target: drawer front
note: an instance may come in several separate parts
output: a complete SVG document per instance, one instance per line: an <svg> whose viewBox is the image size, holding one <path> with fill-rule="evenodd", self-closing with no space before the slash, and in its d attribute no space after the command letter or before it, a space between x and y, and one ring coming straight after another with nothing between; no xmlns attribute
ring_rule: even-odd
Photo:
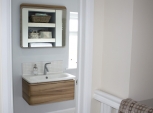
<svg viewBox="0 0 153 113"><path fill-rule="evenodd" d="M34 84L30 84L23 80L23 98L31 105L42 103L51 102L56 102L68 100L72 100L74 99L75 87L75 81L73 80L62 81L52 82L42 83Z"/></svg>
<svg viewBox="0 0 153 113"><path fill-rule="evenodd" d="M71 81L65 81L53 82L43 83L45 84L41 83L43 84L38 84L30 85L29 92L30 90L30 95L34 96L35 95L48 94L52 94L57 92L57 93L72 92L74 88L74 80L69 80Z"/></svg>
<svg viewBox="0 0 153 113"><path fill-rule="evenodd" d="M29 105L33 105L46 103L59 102L63 101L72 100L74 99L74 93L61 95L60 94L56 95L48 95L34 96L30 96L26 95L23 91L23 98L26 100Z"/></svg>

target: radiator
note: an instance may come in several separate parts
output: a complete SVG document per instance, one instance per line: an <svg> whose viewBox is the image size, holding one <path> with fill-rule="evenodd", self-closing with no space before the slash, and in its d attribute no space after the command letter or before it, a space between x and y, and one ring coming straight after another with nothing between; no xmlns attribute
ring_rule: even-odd
<svg viewBox="0 0 153 113"><path fill-rule="evenodd" d="M118 113L119 107L122 100L122 99L119 98L104 92L99 90L96 90L94 94L94 99L95 99L101 103L101 111L100 109L101 112L99 113Z"/></svg>

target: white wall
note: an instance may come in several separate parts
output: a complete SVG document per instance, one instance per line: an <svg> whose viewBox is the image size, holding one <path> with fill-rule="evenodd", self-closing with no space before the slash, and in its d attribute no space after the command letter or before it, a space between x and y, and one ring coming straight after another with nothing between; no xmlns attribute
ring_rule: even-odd
<svg viewBox="0 0 153 113"><path fill-rule="evenodd" d="M0 108L0 112L2 112L2 108L1 97L2 99L1 90L2 92L1 86L2 88L1 83L2 85L1 81L2 75L2 70L1 72L2 68L2 65L1 67L2 64L1 65L2 54L2 45L1 47L2 43L1 45L2 41L2 38L0 38ZM0 17L0 37L2 33L2 22L1 24L2 20ZM0 8L2 4L2 1L0 0ZM0 9L0 15L2 12L1 7Z"/></svg>
<svg viewBox="0 0 153 113"><path fill-rule="evenodd" d="M131 56L132 34L132 30L133 8L133 0L128 0L124 1L120 0L95 0L95 4L94 5L95 9L94 28L93 57L93 77L92 92L93 94L95 89L100 89L116 96L122 98L127 98L129 95L130 72ZM100 102L96 101L92 99L91 112L92 113L100 113Z"/></svg>
<svg viewBox="0 0 153 113"><path fill-rule="evenodd" d="M134 99L139 101L153 98L153 55L153 0L134 0L133 19L133 29L132 48L131 66L131 70L130 89L130 94L129 96Z"/></svg>
<svg viewBox="0 0 153 113"><path fill-rule="evenodd" d="M153 92L152 88L153 84L153 75L152 77L153 69L153 50L152 52L153 44L153 37L152 39L153 33L153 1L151 0L119 0L104 0L104 2L99 0L95 0L95 25L94 46L93 63L94 61L93 70L93 90L99 88L99 84L101 84L101 88L100 89L104 91L114 95L121 98L125 98L129 97L134 99L138 101L145 100L153 98ZM102 80L99 82L98 78ZM102 14L104 10L104 15Z"/></svg>
<svg viewBox="0 0 153 113"><path fill-rule="evenodd" d="M46 61L59 60L63 60L64 62L64 68L67 68L68 60L68 43L66 43L66 47L62 48L49 48L23 49L20 46L20 8L19 8L21 3L29 3L55 5L62 5L67 7L67 12L69 17L69 11L78 11L78 1L76 0L38 0L12 0L12 34L13 54L13 82L14 102L14 113L43 113L50 112L58 110L66 109L75 107L75 101L67 101L55 103L45 104L33 106L30 106L23 100L22 95L22 87L21 74L22 76L21 64L24 62L31 62ZM76 75L76 70L72 71L68 71ZM68 39L66 39L66 42L68 42Z"/></svg>
<svg viewBox="0 0 153 113"><path fill-rule="evenodd" d="M109 93L121 98L127 98L129 94L130 73L131 54L132 34L132 29L133 9L133 0L109 0L105 0L104 5L104 39L102 45L103 43L103 53L102 60L103 58L102 68L101 87L102 90ZM101 51L101 48L98 50Z"/></svg>
<svg viewBox="0 0 153 113"><path fill-rule="evenodd" d="M102 54L103 50L102 52L103 44L102 45L103 41L103 26L104 22L103 24L104 17L103 19L104 13L104 0L95 0L94 3L95 7L94 8L94 31L93 48L93 66L92 66L93 68L92 73L93 71L92 84L92 96L93 94L96 89L100 89L101 87L101 83L102 67ZM92 99L91 104L91 113L100 113L100 102L95 101L97 100Z"/></svg>

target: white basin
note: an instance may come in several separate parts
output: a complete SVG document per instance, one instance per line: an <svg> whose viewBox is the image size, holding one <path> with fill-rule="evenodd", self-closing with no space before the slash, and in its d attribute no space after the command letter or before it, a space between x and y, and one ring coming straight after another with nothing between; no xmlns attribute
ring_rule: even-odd
<svg viewBox="0 0 153 113"><path fill-rule="evenodd" d="M67 73L60 73L58 74L41 75L25 75L21 77L29 83L35 83L48 82L55 81L68 80L72 79L75 80L75 76Z"/></svg>

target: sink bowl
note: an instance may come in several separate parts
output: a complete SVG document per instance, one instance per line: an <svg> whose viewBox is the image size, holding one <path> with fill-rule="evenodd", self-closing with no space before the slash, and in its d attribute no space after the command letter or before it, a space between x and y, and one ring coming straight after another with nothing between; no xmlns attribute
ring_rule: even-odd
<svg viewBox="0 0 153 113"><path fill-rule="evenodd" d="M72 79L75 80L75 76L67 73L60 73L58 74L41 75L26 75L21 77L29 83L35 83L48 82L55 81L68 80Z"/></svg>

